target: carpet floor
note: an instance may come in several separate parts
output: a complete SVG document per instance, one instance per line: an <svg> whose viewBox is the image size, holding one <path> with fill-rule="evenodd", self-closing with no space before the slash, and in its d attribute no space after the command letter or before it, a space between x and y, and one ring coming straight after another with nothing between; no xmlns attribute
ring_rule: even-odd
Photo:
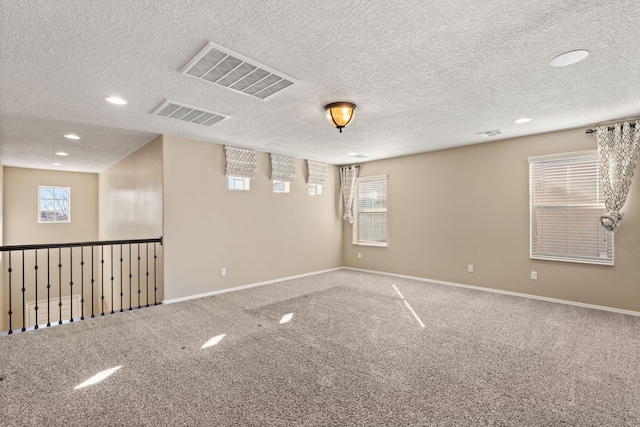
<svg viewBox="0 0 640 427"><path fill-rule="evenodd" d="M337 271L178 303L159 306L0 337L0 424L4 426L180 426L640 426L640 317L348 270ZM85 381L108 369L112 374L99 382L79 388Z"/></svg>

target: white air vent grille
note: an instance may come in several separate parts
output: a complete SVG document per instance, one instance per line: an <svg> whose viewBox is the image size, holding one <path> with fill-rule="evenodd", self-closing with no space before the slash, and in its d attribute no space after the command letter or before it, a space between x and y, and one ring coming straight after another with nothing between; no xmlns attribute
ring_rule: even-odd
<svg viewBox="0 0 640 427"><path fill-rule="evenodd" d="M482 132L478 132L477 135L479 135L483 137L487 137L496 136L501 134L504 132L500 129L493 129L495 130L491 130Z"/></svg>
<svg viewBox="0 0 640 427"><path fill-rule="evenodd" d="M152 114L159 116L171 118L191 123L198 124L205 126L210 126L228 117L219 113L208 111L198 107L195 107L173 101L165 100Z"/></svg>
<svg viewBox="0 0 640 427"><path fill-rule="evenodd" d="M181 72L186 75L223 86L229 89L255 97L263 100L272 95L294 84L295 80L283 74L210 42L204 49L193 58Z"/></svg>

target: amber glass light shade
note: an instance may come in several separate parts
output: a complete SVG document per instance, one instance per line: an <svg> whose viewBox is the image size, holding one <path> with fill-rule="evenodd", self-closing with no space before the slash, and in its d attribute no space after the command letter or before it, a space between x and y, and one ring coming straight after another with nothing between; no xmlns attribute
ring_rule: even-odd
<svg viewBox="0 0 640 427"><path fill-rule="evenodd" d="M347 102L338 102L329 104L324 107L327 119L331 125L337 128L342 132L342 128L346 127L353 119L357 107L355 104Z"/></svg>

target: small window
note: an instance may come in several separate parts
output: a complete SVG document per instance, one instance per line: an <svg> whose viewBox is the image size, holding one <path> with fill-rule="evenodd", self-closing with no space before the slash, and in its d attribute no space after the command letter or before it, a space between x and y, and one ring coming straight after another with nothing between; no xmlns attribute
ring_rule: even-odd
<svg viewBox="0 0 640 427"><path fill-rule="evenodd" d="M358 178L356 188L357 192L354 198L354 207L353 244L376 246L387 246L387 175L372 177Z"/></svg>
<svg viewBox="0 0 640 427"><path fill-rule="evenodd" d="M600 225L599 217L605 214L604 195L601 188L597 154L593 151L529 158L530 180L530 258L538 259L612 265L614 261L614 243L613 234Z"/></svg>
<svg viewBox="0 0 640 427"><path fill-rule="evenodd" d="M322 185L316 184L309 184L309 195L322 195Z"/></svg>
<svg viewBox="0 0 640 427"><path fill-rule="evenodd" d="M290 193L290 182L283 181L279 180L273 180L273 192L276 193Z"/></svg>
<svg viewBox="0 0 640 427"><path fill-rule="evenodd" d="M40 186L38 190L39 198L39 209L38 222L43 223L59 222L64 223L70 222L70 187L50 187Z"/></svg>
<svg viewBox="0 0 640 427"><path fill-rule="evenodd" d="M228 189L231 190L246 190L246 191L250 190L250 178L234 177L228 177Z"/></svg>

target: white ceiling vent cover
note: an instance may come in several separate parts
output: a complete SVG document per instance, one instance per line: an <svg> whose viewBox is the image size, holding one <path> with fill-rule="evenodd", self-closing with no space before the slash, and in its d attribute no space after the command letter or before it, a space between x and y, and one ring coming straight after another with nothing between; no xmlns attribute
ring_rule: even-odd
<svg viewBox="0 0 640 427"><path fill-rule="evenodd" d="M218 84L232 90L259 98L264 99L296 83L294 79L213 43L210 43L199 53L181 70L183 74L209 82Z"/></svg>
<svg viewBox="0 0 640 427"><path fill-rule="evenodd" d="M501 129L493 129L495 130L491 130L482 132L478 132L477 135L479 135L483 137L489 137L496 136L504 133L503 132Z"/></svg>
<svg viewBox="0 0 640 427"><path fill-rule="evenodd" d="M169 100L165 100L155 111L151 113L157 116L172 118L186 122L206 126L210 126L228 117L227 116L211 111L206 110L198 107L195 107Z"/></svg>

